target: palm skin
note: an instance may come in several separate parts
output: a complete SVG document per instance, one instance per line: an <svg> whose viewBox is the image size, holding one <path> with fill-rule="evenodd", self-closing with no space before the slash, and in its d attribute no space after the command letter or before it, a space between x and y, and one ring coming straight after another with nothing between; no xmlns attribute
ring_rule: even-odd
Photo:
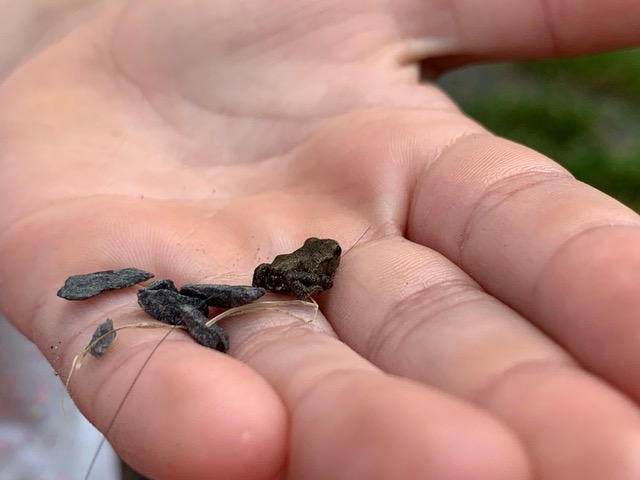
<svg viewBox="0 0 640 480"><path fill-rule="evenodd" d="M147 320L135 306L135 292L123 291L80 304L63 303L54 292L73 273L136 266L181 283L208 281L248 283L255 265L298 247L309 236L336 238L346 252L331 290L318 297L322 314L309 325L272 310L229 320L230 357L208 350L177 333L170 335L148 363L108 435L121 456L152 478L290 479L632 479L640 475L637 451L640 438L639 336L640 220L633 212L575 180L549 159L489 134L461 113L435 86L420 84L417 61L440 56L446 64L468 53L459 37L443 35L455 8L404 1L385 7L379 2L249 2L163 2L146 0L113 6L22 66L0 89L0 200L5 207L0 218L0 303L8 318L38 345L63 377L97 324L109 316L119 324ZM103 360L86 362L74 375L70 391L82 411L104 431L137 371L164 333L144 329L121 335ZM581 31L574 18L563 29L550 22L553 41L533 41L537 17L533 2L522 2L522 25L502 25L494 36L473 31L472 12L457 13L457 25L475 39L477 57L572 53L571 35ZM626 12L620 27L602 21L583 48L604 48L633 43L640 8L622 0L606 8ZM598 6L584 1L582 18L599 15ZM522 36L505 43L509 28Z"/></svg>

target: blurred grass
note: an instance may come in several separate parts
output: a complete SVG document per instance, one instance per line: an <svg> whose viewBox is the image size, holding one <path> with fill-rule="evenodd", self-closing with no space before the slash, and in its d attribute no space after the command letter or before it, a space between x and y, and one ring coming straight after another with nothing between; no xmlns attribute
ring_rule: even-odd
<svg viewBox="0 0 640 480"><path fill-rule="evenodd" d="M470 67L445 75L439 82L468 114L497 134L532 147L562 164L578 178L611 195L638 211L640 205L640 49L560 60Z"/></svg>

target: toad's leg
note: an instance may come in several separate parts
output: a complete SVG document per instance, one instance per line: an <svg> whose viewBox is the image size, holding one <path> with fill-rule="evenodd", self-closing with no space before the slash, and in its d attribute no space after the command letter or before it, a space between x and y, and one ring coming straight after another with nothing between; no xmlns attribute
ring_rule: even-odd
<svg viewBox="0 0 640 480"><path fill-rule="evenodd" d="M292 272L289 277L289 288L294 295L299 299L304 299L312 296L313 294L321 292L332 287L332 279L327 275L322 275L306 272Z"/></svg>

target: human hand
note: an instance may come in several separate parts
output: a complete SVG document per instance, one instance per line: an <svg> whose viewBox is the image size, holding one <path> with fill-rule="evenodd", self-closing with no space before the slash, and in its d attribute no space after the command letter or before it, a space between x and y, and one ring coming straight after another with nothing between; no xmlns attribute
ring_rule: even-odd
<svg viewBox="0 0 640 480"><path fill-rule="evenodd" d="M66 376L73 356L84 348L95 326L109 316L119 325L147 319L135 305L134 291L119 291L81 304L62 302L54 293L69 274L134 266L180 283L204 281L248 283L255 265L298 247L309 236L336 238L346 251L332 289L319 297L322 314L311 325L269 311L229 320L230 357L199 346L184 334L170 334L145 367L108 436L124 459L152 478L305 479L618 479L639 477L636 444L640 441L638 328L640 260L639 216L606 196L572 179L561 167L533 151L492 136L461 113L434 85L419 85L419 60L431 71L466 59L531 57L617 47L637 42L640 7L634 2L577 2L566 12L529 1L477 6L402 1L298 2L180 2L142 0L109 10L18 70L0 89L0 232L0 305L11 321L38 345L61 375ZM73 377L70 393L86 415L104 431L139 369L164 333L152 329L123 332L103 359L86 361Z"/></svg>

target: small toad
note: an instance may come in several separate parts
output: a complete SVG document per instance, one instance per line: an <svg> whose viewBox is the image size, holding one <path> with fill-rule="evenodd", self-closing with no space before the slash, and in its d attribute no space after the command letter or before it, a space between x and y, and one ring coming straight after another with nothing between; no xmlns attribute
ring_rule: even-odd
<svg viewBox="0 0 640 480"><path fill-rule="evenodd" d="M341 253L341 248L335 240L329 239L321 239L312 237L307 239L302 247L289 254L283 254L276 256L271 264L263 263L255 269L252 283L254 287L262 287L277 293L288 294L293 294L299 299L304 299L332 287L332 277L338 267Z"/></svg>

